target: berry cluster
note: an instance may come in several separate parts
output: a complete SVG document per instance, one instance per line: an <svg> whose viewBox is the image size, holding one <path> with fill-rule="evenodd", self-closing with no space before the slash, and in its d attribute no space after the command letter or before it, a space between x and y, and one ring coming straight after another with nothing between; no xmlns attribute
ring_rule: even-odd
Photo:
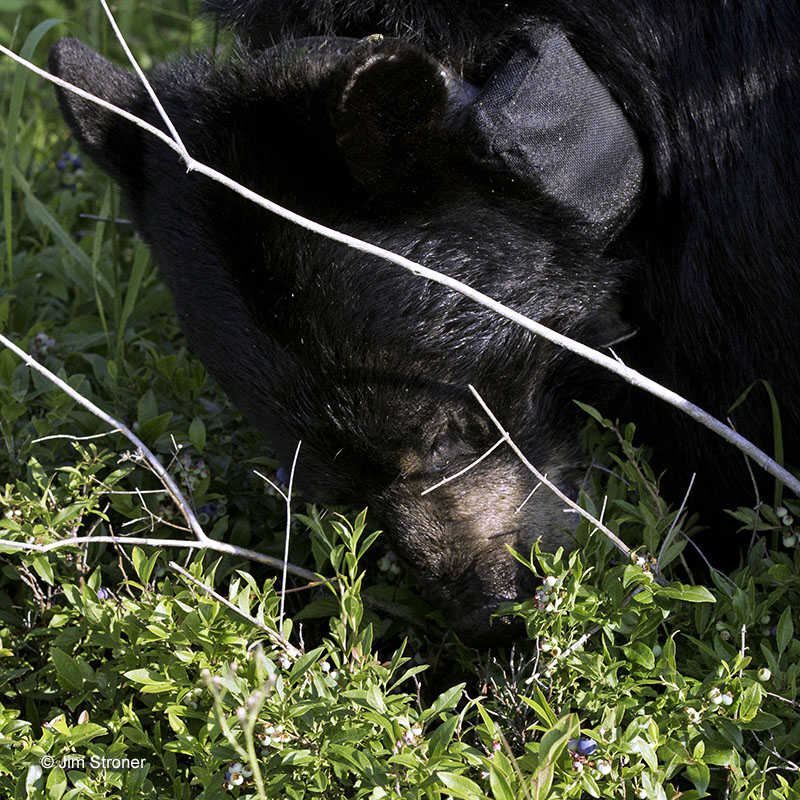
<svg viewBox="0 0 800 800"><path fill-rule="evenodd" d="M71 170L75 174L80 175L84 174L83 170L82 161L80 157L66 150L56 162L56 166L59 171Z"/></svg>
<svg viewBox="0 0 800 800"><path fill-rule="evenodd" d="M788 548L794 547L800 544L800 532L793 529L794 520L792 515L788 509L784 506L780 505L775 510L777 516L782 526L788 529L784 533L782 541L784 546Z"/></svg>
<svg viewBox="0 0 800 800"><path fill-rule="evenodd" d="M229 792L235 787L241 785L252 776L253 772L248 765L244 765L240 762L235 762L230 765L225 775L223 782L223 788Z"/></svg>
<svg viewBox="0 0 800 800"><path fill-rule="evenodd" d="M38 332L35 336L32 343L30 355L38 360L39 360L48 354L50 350L55 344L55 339L54 339L43 332Z"/></svg>
<svg viewBox="0 0 800 800"><path fill-rule="evenodd" d="M274 725L268 723L263 726L260 732L254 734L264 748L275 747L278 749L285 743L291 739L291 735L282 724Z"/></svg>
<svg viewBox="0 0 800 800"><path fill-rule="evenodd" d="M389 578L396 579L400 575L402 571L396 555L393 551L389 550L378 562L378 567L380 571L386 573Z"/></svg>
<svg viewBox="0 0 800 800"><path fill-rule="evenodd" d="M562 603L566 595L566 590L562 585L562 579L553 575L547 575L543 580L542 584L536 591L533 598L534 605L540 610L551 612L556 611Z"/></svg>
<svg viewBox="0 0 800 800"><path fill-rule="evenodd" d="M422 727L416 724L406 730L398 740L393 744L393 754L397 755L399 753L407 746L413 746L417 744L422 733Z"/></svg>
<svg viewBox="0 0 800 800"><path fill-rule="evenodd" d="M590 756L594 755L597 750L598 746L596 741L590 737L582 735L577 739L570 739L568 743L569 753L572 760L572 767L573 771L579 774L583 773L586 769L595 771L601 775L605 776L610 774L612 770L611 762L605 759L590 760Z"/></svg>
<svg viewBox="0 0 800 800"><path fill-rule="evenodd" d="M655 570L658 562L657 558L650 553L648 552L642 554L638 553L631 554L631 560L634 565L640 567L647 576L651 579L653 579Z"/></svg>
<svg viewBox="0 0 800 800"><path fill-rule="evenodd" d="M199 458L195 460L190 452L183 450L178 457L178 460L184 484L188 491L192 494L200 482L209 478L209 470L204 458Z"/></svg>

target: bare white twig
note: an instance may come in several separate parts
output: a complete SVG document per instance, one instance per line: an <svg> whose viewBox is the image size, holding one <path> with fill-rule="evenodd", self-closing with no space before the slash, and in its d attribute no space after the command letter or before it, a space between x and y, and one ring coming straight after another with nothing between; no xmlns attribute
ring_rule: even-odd
<svg viewBox="0 0 800 800"><path fill-rule="evenodd" d="M777 766L768 768L767 771L784 770L788 770L794 772L800 772L800 766L782 755L772 746L767 746L758 736L754 731L750 731L751 735L755 738L758 743L763 749L788 766L786 767ZM773 735L770 733L771 739Z"/></svg>
<svg viewBox="0 0 800 800"><path fill-rule="evenodd" d="M527 685L539 680L540 677L545 676L553 669L558 662L563 660L581 647L593 636L603 628L603 624L596 624L583 634L565 650L552 658L543 668L539 669L538 666L530 676L524 681ZM620 609L626 607L636 595L643 591L643 587L640 586L635 589L624 599L620 605Z"/></svg>
<svg viewBox="0 0 800 800"><path fill-rule="evenodd" d="M114 17L105 0L100 0L101 5L118 40L141 82L150 96L152 101L169 131L174 141L178 146L178 152L185 160L190 158L189 154L169 116L160 101L148 79L135 58L119 28Z"/></svg>
<svg viewBox="0 0 800 800"><path fill-rule="evenodd" d="M746 640L747 629L746 624L743 623L741 627L740 634L741 638L740 645L740 655L742 660L744 660L747 651ZM744 671L744 667L741 667L739 671L739 678L741 679Z"/></svg>
<svg viewBox="0 0 800 800"><path fill-rule="evenodd" d="M519 506L515 510L515 514L520 512L523 508L542 485L542 483L537 483L534 487L528 494Z"/></svg>
<svg viewBox="0 0 800 800"><path fill-rule="evenodd" d="M22 359L29 367L37 371L81 405L110 426L113 430L121 433L133 443L143 458L159 479L186 521L197 540L177 540L153 538L105 536L73 537L42 545L31 542L0 540L0 550L6 549L45 553L65 546L92 543L132 544L193 549L206 549L240 557L286 571L312 582L319 580L317 574L273 557L208 537L177 485L158 459L129 428L109 415L27 354L1 333L0 342Z"/></svg>
<svg viewBox="0 0 800 800"><path fill-rule="evenodd" d="M46 79L125 118L156 136L182 157L188 172L197 172L229 188L259 206L306 229L352 248L398 265L418 276L443 286L469 298L537 335L598 365L617 375L630 384L659 398L691 417L737 448L800 497L800 481L763 451L731 428L682 396L612 358L523 315L498 302L464 283L383 248L315 222L269 200L192 157L182 146L158 129L124 110L64 81L37 67L1 45L1 52Z"/></svg>
<svg viewBox="0 0 800 800"><path fill-rule="evenodd" d="M200 543L208 544L211 540L204 532L191 508L169 474L158 459L134 433L122 423L116 420L46 368L11 341L4 335L0 333L0 342L13 352L31 368L37 371L77 402L111 427L121 432L132 442L162 483Z"/></svg>
<svg viewBox="0 0 800 800"><path fill-rule="evenodd" d="M85 90L58 77L39 67L0 44L0 52L44 79L86 100L106 109L131 122L162 141L177 153L181 154L180 146L169 136L159 129L137 116Z"/></svg>
<svg viewBox="0 0 800 800"><path fill-rule="evenodd" d="M503 437L494 444L480 456L467 466L462 469L458 472L452 475L447 477L420 493L423 496L452 481L471 470L485 459L501 445L507 440Z"/></svg>
<svg viewBox="0 0 800 800"><path fill-rule="evenodd" d="M529 471L536 477L538 481L546 486L567 505L590 522L599 530L630 560L632 555L630 548L623 542L600 520L595 517L570 498L531 463L519 448L477 391L473 386L469 385L469 389L491 421L496 426L502 437L501 441L505 441ZM656 568L653 573L655 580L665 586L667 584Z"/></svg>
<svg viewBox="0 0 800 800"><path fill-rule="evenodd" d="M182 567L173 561L169 561L168 564L170 568L176 571L193 584L199 587L210 596L245 619L251 624L264 632L272 642L285 650L290 657L297 659L303 652L290 643L280 632L282 625L279 626L279 630L275 631L259 620L244 611L211 587L198 579Z"/></svg>
<svg viewBox="0 0 800 800"><path fill-rule="evenodd" d="M285 496L286 504L286 519L284 553L284 564L288 563L289 548L291 525L291 504L293 485L297 462L302 441L298 441L291 467L287 491ZM287 576L287 569L282 570L279 618L279 629L283 630L284 613Z"/></svg>
<svg viewBox="0 0 800 800"><path fill-rule="evenodd" d="M660 571L662 563L662 559L667 548L672 541L674 532L678 521L687 503L697 474L693 473L686 492L679 508L675 515L672 523L661 547L657 559L657 563Z"/></svg>
<svg viewBox="0 0 800 800"><path fill-rule="evenodd" d="M11 550L46 553L51 551L70 546L105 543L117 545L141 545L158 547L208 550L241 557L277 569L284 569L284 562L280 559L224 542L211 539L205 542L188 539L171 539L144 537L104 535L98 536L74 536L43 545L32 542L16 541L0 538L0 552ZM319 575L295 565L290 564L285 567L290 573L314 583L319 582Z"/></svg>
<svg viewBox="0 0 800 800"><path fill-rule="evenodd" d="M108 431L92 435L77 436L66 434L61 434L51 435L31 440L32 444L58 439L68 439L72 441L86 441L106 437L122 431L116 427L115 429Z"/></svg>

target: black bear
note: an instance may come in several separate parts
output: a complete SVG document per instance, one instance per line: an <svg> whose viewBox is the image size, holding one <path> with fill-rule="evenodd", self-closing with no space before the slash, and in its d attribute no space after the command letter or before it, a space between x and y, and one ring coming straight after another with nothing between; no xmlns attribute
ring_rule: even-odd
<svg viewBox="0 0 800 800"><path fill-rule="evenodd" d="M611 345L624 360L720 415L757 378L769 379L781 405L787 452L797 455L799 373L795 354L800 294L798 211L800 94L798 9L785 0L700 6L645 0L549 2L302 3L220 2L228 20L247 30L247 44L226 64L202 56L152 72L156 90L192 155L264 195L305 215L439 269L563 333L599 348ZM298 481L311 499L368 504L400 553L459 632L480 642L509 630L490 616L500 601L529 593L528 579L507 549L526 551L539 536L549 548L571 541L562 504L543 490L525 502L537 481L502 447L463 476L424 495L423 491L475 461L498 436L465 388L476 386L534 464L571 495L582 477L577 399L641 422L658 458L679 481L698 471L702 504L739 501L748 484L742 457L666 407L628 390L609 374L533 336L447 289L426 283L381 260L306 232L183 167L173 150L109 112L60 91L63 114L86 150L121 186L136 228L150 245L172 292L186 338L228 393L286 461L302 438ZM139 82L74 40L61 40L50 53L53 72L159 125L157 114ZM753 394L736 424L760 443L772 441L768 407ZM271 46L285 29L310 38ZM418 44L368 35L375 33L413 35Z"/></svg>

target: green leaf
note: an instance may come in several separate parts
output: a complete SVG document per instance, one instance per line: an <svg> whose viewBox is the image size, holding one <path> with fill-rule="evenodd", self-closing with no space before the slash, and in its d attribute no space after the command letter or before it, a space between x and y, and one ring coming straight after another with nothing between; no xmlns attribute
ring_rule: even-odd
<svg viewBox="0 0 800 800"><path fill-rule="evenodd" d="M715 603L716 599L712 593L705 587L680 584L671 584L670 586L662 587L657 590L659 596L666 597L692 603Z"/></svg>
<svg viewBox="0 0 800 800"><path fill-rule="evenodd" d="M636 737L631 743L631 749L635 752L639 753L649 768L655 772L658 767L658 759L653 745L640 737Z"/></svg>
<svg viewBox="0 0 800 800"><path fill-rule="evenodd" d="M435 700L430 709L433 714L455 707L462 694L464 688L466 684L460 683L444 692Z"/></svg>
<svg viewBox="0 0 800 800"><path fill-rule="evenodd" d="M694 783L696 789L700 794L705 793L710 781L710 771L708 766L700 760L687 766L685 771L688 778Z"/></svg>
<svg viewBox="0 0 800 800"><path fill-rule="evenodd" d="M5 148L2 183L3 207L3 214L5 227L6 261L11 271L13 265L14 247L12 204L12 171L14 167L19 117L23 102L26 82L31 75L25 67L18 65L15 70L9 105L6 118L6 131L7 139ZM23 59L31 60L40 41L50 29L62 21L58 19L48 19L39 23L28 35L20 52Z"/></svg>
<svg viewBox="0 0 800 800"><path fill-rule="evenodd" d="M135 246L133 266L129 275L127 288L123 305L117 325L117 337L116 350L118 360L122 360L122 351L127 323L135 307L137 298L141 288L142 282L149 260L149 251L143 241L137 241Z"/></svg>
<svg viewBox="0 0 800 800"><path fill-rule="evenodd" d="M174 690L175 686L174 682L165 678L166 677L152 670L142 668L126 671L124 676L137 683L142 685L142 693L156 693Z"/></svg>
<svg viewBox="0 0 800 800"><path fill-rule="evenodd" d="M167 412L149 419L140 425L139 434L140 438L145 441L155 441L166 431L173 416L172 412Z"/></svg>
<svg viewBox="0 0 800 800"><path fill-rule="evenodd" d="M760 684L754 683L745 689L742 694L739 709L739 714L740 718L743 722L747 722L755 718L764 695L764 690Z"/></svg>
<svg viewBox="0 0 800 800"><path fill-rule="evenodd" d="M430 665L426 664L422 664L410 668L403 673L402 676L387 687L387 692L393 692L395 688L413 676L429 669Z"/></svg>
<svg viewBox="0 0 800 800"><path fill-rule="evenodd" d="M453 715L435 729L429 738L429 755L431 760L447 749L460 720L459 715Z"/></svg>
<svg viewBox="0 0 800 800"><path fill-rule="evenodd" d="M567 750L570 739L575 738L579 735L579 722L576 714L568 714L559 719L556 725L544 734L539 745L539 767L536 772L532 784L532 795L537 800L544 800L549 794L553 779L555 762Z"/></svg>
<svg viewBox="0 0 800 800"><path fill-rule="evenodd" d="M590 405L575 400L574 402L587 414L594 419L604 427L609 427L609 422L605 420L599 411Z"/></svg>
<svg viewBox="0 0 800 800"><path fill-rule="evenodd" d="M160 551L156 550L148 557L140 547L134 547L131 555L134 567L140 579L144 585L148 584L153 569L160 555Z"/></svg>
<svg viewBox="0 0 800 800"><path fill-rule="evenodd" d="M553 727L557 722L557 717L550 707L543 693L539 687L534 685L533 697L529 697L522 695L518 698L533 708L543 725L547 727Z"/></svg>
<svg viewBox="0 0 800 800"><path fill-rule="evenodd" d="M87 722L76 726L70 731L70 746L76 747L97 737L106 735L109 731L104 727L97 724Z"/></svg>
<svg viewBox="0 0 800 800"><path fill-rule="evenodd" d="M307 671L315 664L326 650L326 647L319 647L300 657L293 666L289 674L289 680L293 682L297 681Z"/></svg>
<svg viewBox="0 0 800 800"><path fill-rule="evenodd" d="M724 716L719 716L715 718L712 716L711 721L726 741L733 745L734 748L741 748L743 743L742 726L742 721L738 720L734 721Z"/></svg>
<svg viewBox="0 0 800 800"><path fill-rule="evenodd" d="M463 798L463 800L483 800L487 797L481 791L479 786L471 780L461 775L438 771L435 775L447 789L452 796L458 798Z"/></svg>
<svg viewBox="0 0 800 800"><path fill-rule="evenodd" d="M193 445L201 454L205 448L206 442L206 431L204 423L199 417L195 417L192 421L189 428L189 437Z"/></svg>
<svg viewBox="0 0 800 800"><path fill-rule="evenodd" d="M158 415L158 403L155 394L151 388L140 397L137 406L137 421L140 426Z"/></svg>
<svg viewBox="0 0 800 800"><path fill-rule="evenodd" d="M59 649L51 646L50 652L50 656L56 671L59 681L65 688L78 691L82 688L84 677L77 661L73 658Z"/></svg>
<svg viewBox="0 0 800 800"><path fill-rule="evenodd" d="M546 761L555 762L567 748L569 739L578 737L580 730L577 714L567 714L560 718L555 726L544 734L539 745L539 763Z"/></svg>
<svg viewBox="0 0 800 800"><path fill-rule="evenodd" d="M381 714L385 715L389 714L386 704L378 686L374 684L367 689L365 698L370 707Z"/></svg>
<svg viewBox="0 0 800 800"><path fill-rule="evenodd" d="M782 720L775 716L766 712L760 711L752 720L748 721L740 720L739 725L742 729L747 730L761 731L770 729L778 726L784 724Z"/></svg>
<svg viewBox="0 0 800 800"><path fill-rule="evenodd" d="M36 197L30 184L15 165L11 170L15 182L22 189L26 199L26 210L30 217L40 226L49 230L55 239L87 273L87 280L96 280L97 284L103 288L109 296L113 296L113 291L107 280L101 275L94 273L90 259L87 255L74 240L73 236L65 230L59 221L40 200Z"/></svg>
<svg viewBox="0 0 800 800"><path fill-rule="evenodd" d="M67 787L67 781L66 776L63 770L60 766L56 766L48 775L46 784L46 788L48 800L60 800Z"/></svg>
<svg viewBox="0 0 800 800"><path fill-rule="evenodd" d="M739 759L735 749L711 745L707 747L704 759L707 764L729 768L739 764Z"/></svg>
<svg viewBox="0 0 800 800"><path fill-rule="evenodd" d="M776 642L779 656L784 651L789 643L792 639L794 633L793 622L791 614L791 607L787 607L781 615L780 619L777 626L777 631Z"/></svg>
<svg viewBox="0 0 800 800"><path fill-rule="evenodd" d="M627 660L630 662L636 663L648 670L652 670L655 665L655 659L652 650L642 642L634 641L622 648Z"/></svg>
<svg viewBox="0 0 800 800"><path fill-rule="evenodd" d="M534 800L544 800L548 797L552 784L554 773L554 767L553 763L549 762L544 765L539 767L534 774L531 783L531 795Z"/></svg>
<svg viewBox="0 0 800 800"><path fill-rule="evenodd" d="M491 764L488 765L490 786L492 792L493 800L519 800L519 795L515 793L509 780L509 775L501 767L502 764L508 765L508 761L502 755L502 753L496 753Z"/></svg>
<svg viewBox="0 0 800 800"><path fill-rule="evenodd" d="M39 576L49 585L54 585L54 576L52 566L45 554L40 554L33 557L32 565Z"/></svg>

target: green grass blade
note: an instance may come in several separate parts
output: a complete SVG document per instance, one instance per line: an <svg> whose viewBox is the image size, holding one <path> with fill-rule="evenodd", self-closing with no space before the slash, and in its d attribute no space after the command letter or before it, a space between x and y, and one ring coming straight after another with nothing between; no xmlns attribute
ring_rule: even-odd
<svg viewBox="0 0 800 800"><path fill-rule="evenodd" d="M131 314L134 310L149 262L149 251L146 245L141 241L137 241L135 251L132 271L130 276L117 330L116 357L117 362L121 362L125 330Z"/></svg>
<svg viewBox="0 0 800 800"><path fill-rule="evenodd" d="M4 154L2 186L4 223L6 242L6 257L9 272L8 279L9 286L13 286L13 255L14 251L12 225L12 170L14 166L16 135L25 89L26 80L29 73L24 67L18 66L15 71L7 123L7 140ZM44 35L63 20L52 18L39 23L27 37L20 52L23 58L31 61L35 50ZM4 281L5 276L0 273L0 281Z"/></svg>
<svg viewBox="0 0 800 800"><path fill-rule="evenodd" d="M94 270L90 257L80 248L71 235L67 232L44 204L36 198L29 183L16 166L12 166L11 172L15 182L25 195L29 213L35 216L37 223L42 225L50 231L56 241L62 245L75 260L93 279L95 275L98 283L109 296L113 296L113 291L107 279Z"/></svg>

